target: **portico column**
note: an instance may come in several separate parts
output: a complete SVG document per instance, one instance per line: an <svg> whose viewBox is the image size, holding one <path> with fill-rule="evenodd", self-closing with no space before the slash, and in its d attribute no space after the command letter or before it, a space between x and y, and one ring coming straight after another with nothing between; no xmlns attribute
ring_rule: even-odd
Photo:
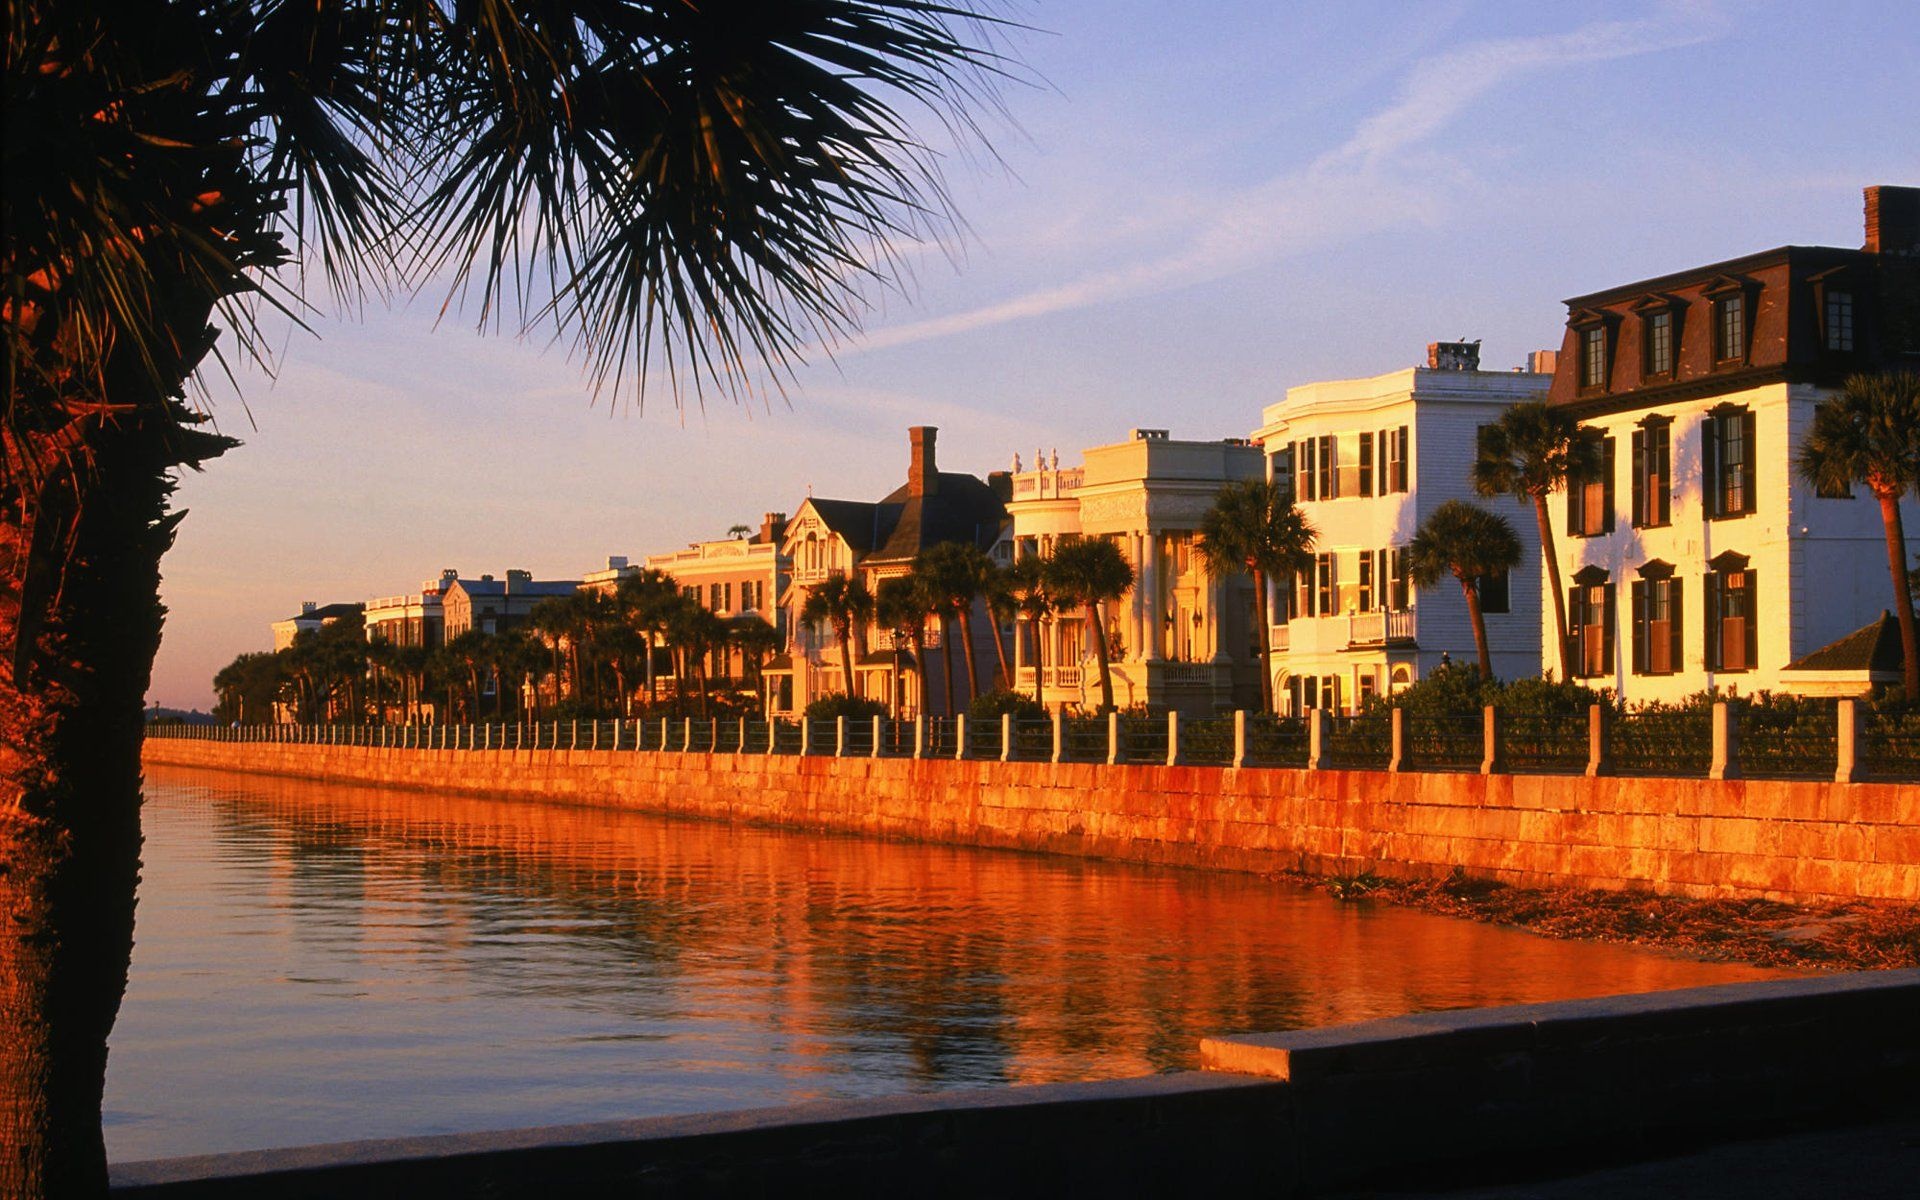
<svg viewBox="0 0 1920 1200"><path fill-rule="evenodd" d="M1135 584L1127 598L1127 606L1124 626L1127 639L1126 659L1133 660L1139 657L1143 643L1140 635L1142 614L1145 569L1144 548L1140 534L1130 532L1127 536L1127 555L1135 570ZM1090 646L1094 631L1089 629L1083 632Z"/></svg>
<svg viewBox="0 0 1920 1200"><path fill-rule="evenodd" d="M1146 536L1146 546L1144 584L1147 630L1143 643L1145 661L1153 662L1162 661L1163 619L1164 615L1161 595L1160 580L1163 567L1160 540L1149 531Z"/></svg>

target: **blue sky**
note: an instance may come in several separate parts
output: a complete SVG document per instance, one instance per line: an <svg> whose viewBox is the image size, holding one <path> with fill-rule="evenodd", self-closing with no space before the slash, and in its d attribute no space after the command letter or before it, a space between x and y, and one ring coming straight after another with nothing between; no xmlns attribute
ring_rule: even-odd
<svg viewBox="0 0 1920 1200"><path fill-rule="evenodd" d="M192 511L162 569L169 620L149 698L165 705L208 706L211 674L237 652L270 646L269 624L308 599L331 602L406 590L450 565L472 575L525 566L543 577L576 577L613 554L659 553L817 494L871 499L903 477L906 425L939 425L941 465L983 473L1056 445L1064 460L1144 424L1192 437L1244 436L1289 385L1410 366L1433 339L1484 338L1484 363L1502 369L1559 342L1565 296L1780 244L1858 245L1862 186L1920 182L1920 26L1911 3L1188 3L1058 0L1016 10L1038 30L1013 43L1040 83L1005 90L1009 121L990 127L998 158L954 156L949 177L966 233L910 252L908 289L876 306L862 337L800 371L797 388L763 408L719 402L681 414L656 392L643 412L594 403L577 364L542 338L481 337L456 315L437 323L440 292L284 335L277 373L209 385L220 426L247 444L182 482L178 500Z"/></svg>

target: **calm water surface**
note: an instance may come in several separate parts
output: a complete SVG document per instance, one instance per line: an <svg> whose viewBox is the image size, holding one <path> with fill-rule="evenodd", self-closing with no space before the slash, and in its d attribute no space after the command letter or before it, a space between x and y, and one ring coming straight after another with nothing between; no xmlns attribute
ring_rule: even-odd
<svg viewBox="0 0 1920 1200"><path fill-rule="evenodd" d="M112 1040L105 1133L114 1160L342 1140L738 1108L831 1097L1122 1076L1192 1067L1200 1035L1317 1025L1422 1010L1669 988L1758 977L1767 972L1603 945L1573 943L1325 896L1259 878L754 829L601 810L447 797L166 768L149 772L146 862L130 987Z"/></svg>

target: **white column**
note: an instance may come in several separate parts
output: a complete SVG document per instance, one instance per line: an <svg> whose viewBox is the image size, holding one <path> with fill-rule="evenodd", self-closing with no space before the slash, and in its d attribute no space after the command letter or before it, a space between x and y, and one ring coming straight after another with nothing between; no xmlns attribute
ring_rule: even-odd
<svg viewBox="0 0 1920 1200"><path fill-rule="evenodd" d="M1129 557L1135 568L1135 585L1128 598L1127 618L1124 625L1127 636L1127 660L1138 660L1143 653L1144 641L1142 634L1145 607L1146 567L1144 539L1139 533L1129 533L1128 538ZM1093 631L1087 630L1085 635L1090 639Z"/></svg>
<svg viewBox="0 0 1920 1200"><path fill-rule="evenodd" d="M1160 661L1162 657L1162 644L1165 612L1161 592L1161 578L1163 567L1160 540L1149 531L1146 541L1144 584L1144 601L1147 612L1147 629L1143 644L1145 651L1143 656L1146 661Z"/></svg>

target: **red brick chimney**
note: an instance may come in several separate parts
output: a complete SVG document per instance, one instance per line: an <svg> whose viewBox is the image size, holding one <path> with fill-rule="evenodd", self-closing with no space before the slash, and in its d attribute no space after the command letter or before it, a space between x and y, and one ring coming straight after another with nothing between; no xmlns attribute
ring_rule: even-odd
<svg viewBox="0 0 1920 1200"><path fill-rule="evenodd" d="M1865 188L1865 242L1863 248L1868 252L1902 256L1920 256L1920 188L1884 185Z"/></svg>
<svg viewBox="0 0 1920 1200"><path fill-rule="evenodd" d="M939 485L936 458L936 446L937 428L930 426L909 427L911 454L908 480L909 496L922 497L937 494Z"/></svg>

